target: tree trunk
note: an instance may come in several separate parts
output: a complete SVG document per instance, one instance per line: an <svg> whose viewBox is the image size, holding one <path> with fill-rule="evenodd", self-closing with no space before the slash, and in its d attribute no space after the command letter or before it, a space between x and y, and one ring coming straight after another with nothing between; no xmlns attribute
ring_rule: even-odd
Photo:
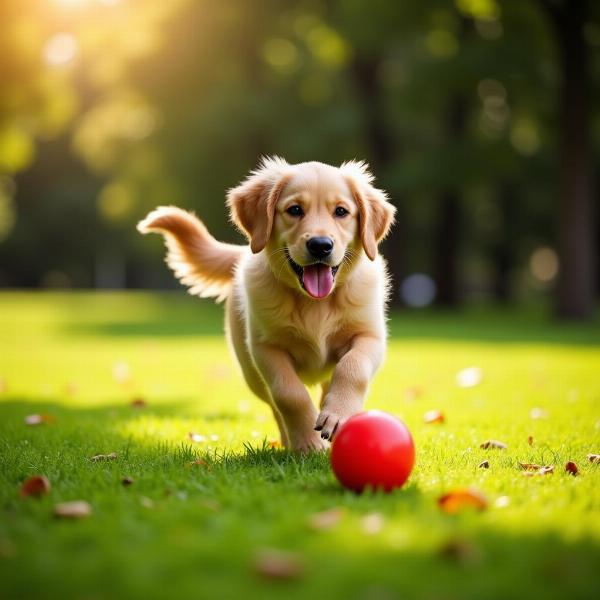
<svg viewBox="0 0 600 600"><path fill-rule="evenodd" d="M587 51L582 29L585 22L587 4L585 0L570 0L558 5L548 2L543 3L554 24L560 60L561 79L560 90L560 184L558 204L558 233L560 268L556 302L556 310L559 317L583 319L591 317L595 308L595 223L592 176L587 135L588 127L588 97L589 77L587 69Z"/></svg>
<svg viewBox="0 0 600 600"><path fill-rule="evenodd" d="M436 304L447 307L455 307L460 301L459 281L458 281L461 220L461 214L460 191L454 186L450 185L441 192L439 200L438 220L434 233L434 276L437 286ZM446 135L449 145L460 142L464 136L467 110L466 102L463 96L457 94L450 101L445 121Z"/></svg>
<svg viewBox="0 0 600 600"><path fill-rule="evenodd" d="M497 192L499 209L502 217L501 224L502 230L492 249L492 260L495 272L493 288L494 299L501 304L509 304L512 295L510 275L515 263L514 245L516 237L515 226L516 218L515 214L518 198L516 186L511 181L505 181L499 185Z"/></svg>

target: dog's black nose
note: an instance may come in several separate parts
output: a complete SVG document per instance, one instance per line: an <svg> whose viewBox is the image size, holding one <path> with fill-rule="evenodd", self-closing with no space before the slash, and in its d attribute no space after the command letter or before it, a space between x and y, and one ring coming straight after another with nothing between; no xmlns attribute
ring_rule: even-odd
<svg viewBox="0 0 600 600"><path fill-rule="evenodd" d="M312 256L318 259L322 259L328 257L331 253L333 249L334 243L332 239L328 237L312 237L307 242L307 248Z"/></svg>

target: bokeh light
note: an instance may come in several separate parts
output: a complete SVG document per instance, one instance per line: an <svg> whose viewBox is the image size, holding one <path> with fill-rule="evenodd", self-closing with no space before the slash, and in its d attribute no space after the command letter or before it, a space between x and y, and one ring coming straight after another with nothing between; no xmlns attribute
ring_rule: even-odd
<svg viewBox="0 0 600 600"><path fill-rule="evenodd" d="M400 287L400 293L402 300L408 307L421 308L428 306L434 301L437 291L436 285L433 279L428 275L421 273L415 273L404 279Z"/></svg>
<svg viewBox="0 0 600 600"><path fill-rule="evenodd" d="M556 251L548 247L540 247L533 252L530 258L530 269L531 273L536 280L542 283L548 283L555 279L559 270L559 260Z"/></svg>
<svg viewBox="0 0 600 600"><path fill-rule="evenodd" d="M43 56L45 61L51 66L65 66L71 64L77 56L79 49L79 45L74 35L67 33L59 33L51 37L46 43L43 50Z"/></svg>

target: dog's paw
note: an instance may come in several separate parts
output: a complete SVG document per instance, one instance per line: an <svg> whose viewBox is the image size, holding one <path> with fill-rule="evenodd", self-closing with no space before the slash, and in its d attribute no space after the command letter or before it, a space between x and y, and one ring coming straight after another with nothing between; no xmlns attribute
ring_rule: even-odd
<svg viewBox="0 0 600 600"><path fill-rule="evenodd" d="M315 430L320 433L321 438L325 440L332 440L335 434L347 419L347 416L343 416L334 412L326 410L322 410L318 417L315 426Z"/></svg>
<svg viewBox="0 0 600 600"><path fill-rule="evenodd" d="M290 445L292 450L302 453L307 454L311 452L326 451L329 447L329 443L316 432L312 431L304 435L292 435L291 444Z"/></svg>

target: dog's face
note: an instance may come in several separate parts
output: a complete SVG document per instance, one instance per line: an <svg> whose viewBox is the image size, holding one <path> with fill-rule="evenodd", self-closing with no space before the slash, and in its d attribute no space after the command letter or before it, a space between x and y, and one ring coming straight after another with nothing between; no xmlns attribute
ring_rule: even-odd
<svg viewBox="0 0 600 600"><path fill-rule="evenodd" d="M264 161L262 167L238 187L230 191L229 200L233 220L249 237L253 253L265 251L267 260L277 278L312 298L319 299L329 296L363 251L373 261L377 253L377 244L386 234L392 222L395 208L386 201L385 194L371 185L372 177L362 163L347 163L338 168L315 162L290 165L278 159Z"/></svg>

